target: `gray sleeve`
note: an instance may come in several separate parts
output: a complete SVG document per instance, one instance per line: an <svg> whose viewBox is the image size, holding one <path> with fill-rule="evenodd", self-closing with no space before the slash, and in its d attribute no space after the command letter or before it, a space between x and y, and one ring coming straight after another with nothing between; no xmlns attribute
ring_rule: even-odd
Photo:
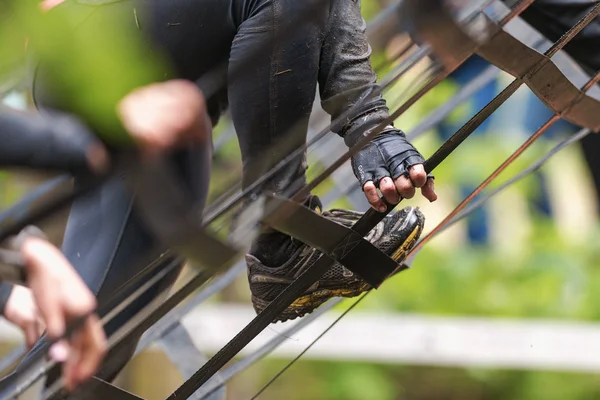
<svg viewBox="0 0 600 400"><path fill-rule="evenodd" d="M24 113L0 110L0 159L0 167L14 166L57 170L75 173L87 172L88 166L86 153L96 139L83 124L76 119L66 115L41 116L33 113Z"/></svg>
<svg viewBox="0 0 600 400"><path fill-rule="evenodd" d="M370 63L371 48L368 41L366 30L366 23L362 17L359 0L331 0L331 7L329 15L328 29L323 44L319 77L319 86L322 108L332 116L332 130L343 137L347 145L351 146L359 140L361 136L359 130L370 130L386 119L389 111L385 101L381 95L376 75ZM355 104L359 104L349 118L343 115Z"/></svg>

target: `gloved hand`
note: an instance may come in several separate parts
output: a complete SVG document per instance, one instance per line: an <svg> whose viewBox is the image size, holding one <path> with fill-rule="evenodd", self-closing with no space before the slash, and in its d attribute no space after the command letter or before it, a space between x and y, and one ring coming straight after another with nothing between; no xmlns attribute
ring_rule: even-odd
<svg viewBox="0 0 600 400"><path fill-rule="evenodd" d="M407 140L404 133L399 130L394 129L382 133L375 138L352 158L352 166L354 173L362 187L366 197L373 208L380 212L385 212L387 207L376 192L378 187L384 198L391 204L397 204L401 198L413 198L417 188L421 188L421 194L431 202L437 200L437 194L435 193L433 176L427 175L423 166L424 158Z"/></svg>

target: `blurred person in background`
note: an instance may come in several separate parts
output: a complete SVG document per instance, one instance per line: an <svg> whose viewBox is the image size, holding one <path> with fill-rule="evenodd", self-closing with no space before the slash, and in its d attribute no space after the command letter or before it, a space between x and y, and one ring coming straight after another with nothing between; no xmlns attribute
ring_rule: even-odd
<svg viewBox="0 0 600 400"><path fill-rule="evenodd" d="M585 16L599 2L588 0L537 0L521 14L521 18L551 41L555 42L569 29ZM595 17L589 24L564 47L564 51L572 57L591 77L600 71L600 54L597 50L600 45L600 17ZM596 135L587 135L581 142L581 147L595 184L596 195L600 200L600 159L597 155L597 150L600 146L600 137ZM539 102L532 105L536 110L536 119L541 125L542 119L550 117L552 112ZM565 130L575 132L571 124L565 122Z"/></svg>

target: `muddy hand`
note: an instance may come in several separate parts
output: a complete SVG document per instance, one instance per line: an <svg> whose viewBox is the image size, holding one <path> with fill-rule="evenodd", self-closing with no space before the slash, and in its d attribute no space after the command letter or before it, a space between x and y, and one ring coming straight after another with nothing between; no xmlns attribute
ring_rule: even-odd
<svg viewBox="0 0 600 400"><path fill-rule="evenodd" d="M377 192L377 187L387 202L391 204L397 204L401 198L413 199L417 188L421 189L421 194L432 203L438 198L434 188L434 177L427 174L423 166L424 158L407 140L403 132L396 130L391 130L383 133L376 137L352 158L352 164L353 170L362 187L366 197L373 208L380 212L385 212L387 208Z"/></svg>
<svg viewBox="0 0 600 400"><path fill-rule="evenodd" d="M209 138L211 134L212 126L206 110L204 97L194 83L183 80L172 80L166 82L154 84L140 88L127 95L119 104L117 111L126 129L147 155L155 155L167 150L188 144L201 143Z"/></svg>

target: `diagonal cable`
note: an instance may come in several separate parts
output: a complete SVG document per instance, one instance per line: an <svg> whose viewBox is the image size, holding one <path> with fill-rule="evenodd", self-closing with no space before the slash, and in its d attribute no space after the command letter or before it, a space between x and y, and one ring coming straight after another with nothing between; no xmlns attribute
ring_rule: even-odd
<svg viewBox="0 0 600 400"><path fill-rule="evenodd" d="M562 150L572 144L581 140L590 133L590 129L582 129L577 133L565 139L556 145L529 167L513 177L497 188L466 207L452 218L441 228L431 235L436 236L460 221L466 218L488 201L531 174L539 170L550 159ZM351 304L351 306L347 309L318 336L296 357L292 360L281 370L264 386L260 390L251 400L255 399L269 387L278 378L294 364L303 355L312 347L328 332L352 309L356 307L371 291L365 293ZM343 299L338 298L336 304Z"/></svg>
<svg viewBox="0 0 600 400"><path fill-rule="evenodd" d="M295 284L292 284L289 289L283 297L272 302L265 310L270 312L263 312L251 323L214 357L210 360L179 389L172 394L171 398L179 397L184 393L189 393L195 386L196 388L204 382L212 375L212 371L216 371L219 365L223 365L239 347L244 345L247 340L261 330L264 323L269 320L271 314L278 310L281 306L278 301L291 296L294 290L299 290L304 283L299 282ZM319 179L323 179L323 176L329 175L327 171L309 183L303 191L306 191L320 183ZM369 140L371 135L376 135L388 121L385 121L365 138L365 142ZM346 157L356 151L355 147L346 153ZM369 231L365 226L357 229ZM362 143L359 143L356 147L361 148ZM295 196L302 196L302 191ZM368 221L368 217L362 222ZM319 271L315 269L313 274ZM367 224L373 223L370 220ZM313 275L306 275L307 278Z"/></svg>
<svg viewBox="0 0 600 400"><path fill-rule="evenodd" d="M461 217L457 218L462 211L503 171L528 148L551 126L559 119L561 114L566 111L580 100L584 93L600 80L600 71L581 88L583 93L576 97L561 113L555 114L548 120L467 197L441 222L407 254L407 258L415 254L429 241L436 235L447 228L448 224L458 221ZM472 133L476 127L512 95L522 83L522 78L517 78L481 111L470 120L437 151L425 164L436 166L445 158L444 145L449 144L447 148L454 149ZM594 18L600 13L600 3L594 7L576 24L570 29L545 53L550 58L575 36ZM583 137L589 133L586 129L569 139L559 145L545 157L540 160L538 168L554 154L569 144ZM365 298L370 291L364 294L352 304L351 309ZM506 187L517 181L528 173L517 176L514 180L508 181ZM341 318L341 316L329 326L326 331L332 328ZM541 63L534 67L534 71L538 70L545 64ZM298 357L285 367L284 371L299 358ZM396 271L396 273L405 270L405 265ZM282 372L267 384L267 387L279 376ZM313 345L322 335L321 334L309 347ZM532 171L536 169L534 164ZM477 208L473 207L471 212ZM463 217L468 214L463 213ZM267 388L263 388L260 393Z"/></svg>

